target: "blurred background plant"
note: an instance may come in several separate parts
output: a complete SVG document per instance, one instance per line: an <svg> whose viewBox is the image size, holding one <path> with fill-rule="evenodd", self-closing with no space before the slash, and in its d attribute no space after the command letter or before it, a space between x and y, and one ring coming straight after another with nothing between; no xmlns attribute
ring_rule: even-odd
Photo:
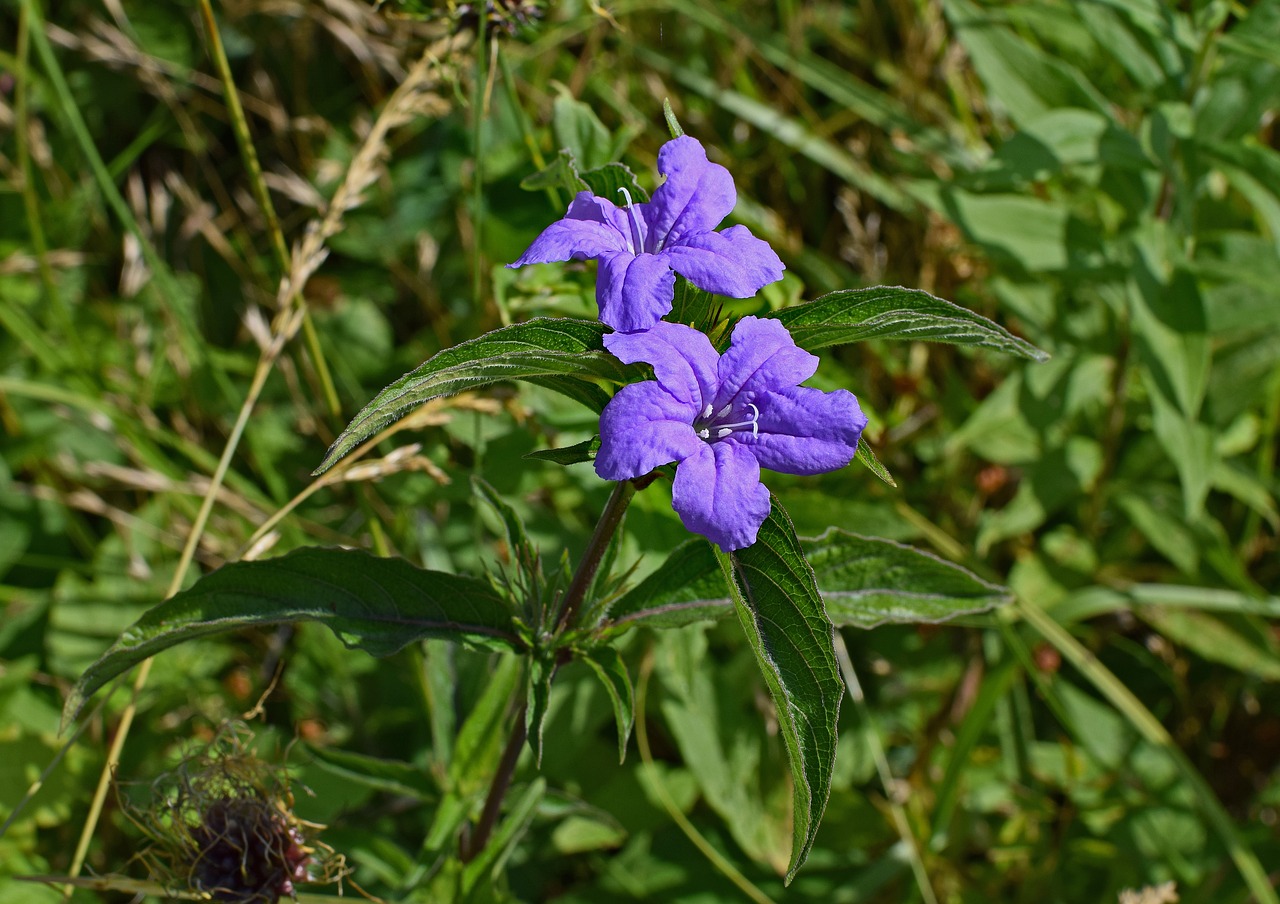
<svg viewBox="0 0 1280 904"><path fill-rule="evenodd" d="M439 349L529 315L592 312L591 275L553 268L503 269L568 199L523 183L569 147L584 168L624 157L645 182L663 138L661 99L732 170L741 195L735 217L772 242L790 268L767 304L878 282L919 287L990 315L1055 356L1037 365L934 345L865 343L826 357L817 385L852 387L872 416L871 444L899 484L882 486L862 471L771 481L804 535L830 525L916 543L1014 587L1016 607L949 626L843 631L866 698L846 711L832 799L809 864L784 891L789 815L786 758L748 648L725 626L632 634L625 655L640 666L642 742L618 768L611 705L585 668L570 667L554 690L541 771L523 765L518 782L546 782L547 796L520 819L482 891L493 899L1097 901L1172 880L1184 901L1247 901L1248 861L1280 871L1277 438L1280 433L1280 164L1274 115L1280 88L1280 3L1034 2L613 2L388 4L223 2L209 20L188 3L64 3L4 2L0 28L0 606L0 818L48 776L0 837L0 898L21 903L60 900L60 892L11 880L13 874L120 870L141 843L125 808L91 805L112 740L121 738L119 776L136 782L174 770L188 744L264 700L253 729L265 743L295 739L297 817L323 823L362 887L389 900L434 900L458 808L483 791L502 748L501 711L515 677L511 661L430 642L382 662L348 651L315 625L184 645L156 659L132 711L128 687L103 697L59 760L58 712L67 687L141 611L220 562L317 543L362 546L440 569L481 572L509 560L497 523L467 478L480 477L513 503L541 548L580 550L609 489L588 469L525 459L528 452L590 439L593 419L556 395L529 387L435 402L411 419L413 445L316 481L308 476L339 429L377 390ZM643 572L685 534L656 487L633 503L623 555Z"/></svg>

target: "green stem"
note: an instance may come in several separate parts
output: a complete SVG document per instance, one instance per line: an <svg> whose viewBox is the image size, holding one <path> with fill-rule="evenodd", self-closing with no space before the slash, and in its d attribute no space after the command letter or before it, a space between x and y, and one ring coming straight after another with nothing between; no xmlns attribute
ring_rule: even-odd
<svg viewBox="0 0 1280 904"><path fill-rule="evenodd" d="M201 10L208 36L210 53L217 67L223 86L224 96L239 150L252 191L266 221L267 229L282 274L288 275L291 269L290 257L273 203L262 175L261 167L221 38L219 29L209 0L201 0ZM335 387L308 308L299 287L295 287L292 301L303 313L302 328L307 347L321 385L321 389L332 415L339 416L341 409Z"/></svg>
<svg viewBox="0 0 1280 904"><path fill-rule="evenodd" d="M570 625L585 598L588 590L593 582L605 552L637 487L635 483L628 480L616 484L590 540L563 601L561 611L556 624L558 630Z"/></svg>
<svg viewBox="0 0 1280 904"><path fill-rule="evenodd" d="M526 704L522 704L515 716L515 726L508 740L492 782L481 815L473 831L460 847L460 858L466 863L483 851L497 823L503 800L511 784L519 757L527 736Z"/></svg>
<svg viewBox="0 0 1280 904"><path fill-rule="evenodd" d="M616 484L579 563L557 619L558 630L571 624L595 578L604 555L637 488L634 481L621 481ZM496 825L503 800L510 787L519 755L527 738L527 702L518 708L514 726L490 786L482 813L471 834L460 846L460 856L463 861L471 860L483 851Z"/></svg>
<svg viewBox="0 0 1280 904"><path fill-rule="evenodd" d="M74 327L69 307L57 289L48 257L48 249L40 214L39 202L29 148L28 113L28 91L31 72L29 62L30 43L29 26L29 11L25 5L20 8L17 42L17 64L15 71L14 103L16 156L22 179L22 194L30 234L46 302L58 321L58 327L64 337L79 351L79 336ZM76 354L77 360L84 360L83 354Z"/></svg>

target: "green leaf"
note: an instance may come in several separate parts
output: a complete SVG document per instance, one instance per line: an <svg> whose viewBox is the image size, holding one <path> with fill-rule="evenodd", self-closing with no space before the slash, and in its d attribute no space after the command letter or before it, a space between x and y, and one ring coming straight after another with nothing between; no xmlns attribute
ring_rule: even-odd
<svg viewBox="0 0 1280 904"><path fill-rule="evenodd" d="M1009 602L1011 596L1005 587L982 580L965 569L930 554L890 540L866 537L831 527L821 537L800 540L832 622L841 627L870 628L889 623L937 623L954 617L986 611ZM725 617L729 611L729 590L710 544L700 539L681 544L662 564L616 603L611 614L613 626L628 627L637 623L653 628L671 628Z"/></svg>
<svg viewBox="0 0 1280 904"><path fill-rule="evenodd" d="M575 195L581 191L591 190L582 178L572 151L566 148L559 151L547 166L522 180L520 185L524 190L563 189Z"/></svg>
<svg viewBox="0 0 1280 904"><path fill-rule="evenodd" d="M663 102L663 114L672 138L673 139L683 136L684 132L675 115L669 99L664 97Z"/></svg>
<svg viewBox="0 0 1280 904"><path fill-rule="evenodd" d="M1280 657L1274 649L1247 635L1217 616L1193 610L1143 606L1136 610L1140 617L1166 637L1194 652L1206 660L1227 665L1234 669L1252 674L1269 681L1280 681Z"/></svg>
<svg viewBox="0 0 1280 904"><path fill-rule="evenodd" d="M831 292L813 301L767 315L776 318L786 325L798 345L811 351L833 345L882 338L928 341L989 348L1037 361L1047 360L1049 356L1030 343L1013 335L997 324L960 306L916 289L882 286Z"/></svg>
<svg viewBox="0 0 1280 904"><path fill-rule="evenodd" d="M534 755L536 766L541 767L543 744L543 731L547 717L552 683L556 670L554 650L538 649L528 659L525 719L527 741Z"/></svg>
<svg viewBox="0 0 1280 904"><path fill-rule="evenodd" d="M304 748L311 756L315 764L325 771L372 789L425 802L436 801L440 796L439 789L420 766L405 762L380 758L345 750L317 746L309 744Z"/></svg>
<svg viewBox="0 0 1280 904"><path fill-rule="evenodd" d="M542 318L504 327L435 354L423 364L386 388L356 416L332 445L315 474L323 473L361 442L379 432L412 409L432 399L510 380L524 380L555 389L582 401L589 397L582 396L583 381L600 379L622 383L627 379L622 363L604 350L602 339L606 328L597 321Z"/></svg>
<svg viewBox="0 0 1280 904"><path fill-rule="evenodd" d="M568 447L529 452L521 457L527 459L550 462L566 466L594 460L600 445L600 439L598 435Z"/></svg>
<svg viewBox="0 0 1280 904"><path fill-rule="evenodd" d="M590 106L574 98L566 87L558 85L558 94L553 103L552 118L553 130L558 147L570 150L574 158L588 168L599 167L611 161L613 152L613 142L609 131L599 119Z"/></svg>
<svg viewBox="0 0 1280 904"><path fill-rule="evenodd" d="M610 698L614 711L618 734L619 750L619 763L624 762L627 745L634 723L634 693L626 666L616 648L609 646L600 646L584 653L581 657L582 662L592 670L602 683Z"/></svg>
<svg viewBox="0 0 1280 904"><path fill-rule="evenodd" d="M674 628L705 620L717 620L729 614L728 589L715 556L709 544L704 539L691 539L676 547L659 567L617 601L611 609L612 624L626 628L637 622L655 628Z"/></svg>
<svg viewBox="0 0 1280 904"><path fill-rule="evenodd" d="M195 585L152 608L122 634L112 647L85 671L64 706L64 727L76 717L86 700L105 683L145 659L184 641L254 626L309 621L325 624L345 645L384 657L419 639L437 637L488 648L517 647L508 605L494 594L487 585L469 577L419 569L404 560L378 558L359 550L306 548L269 561L229 563L198 581Z"/></svg>
<svg viewBox="0 0 1280 904"><path fill-rule="evenodd" d="M802 542L804 551L826 604L826 612L835 625L868 628L887 623L937 623L957 616L985 611L1012 601L1008 588L986 582L963 568L926 552L888 540L865 537L833 528L820 537Z"/></svg>
<svg viewBox="0 0 1280 904"><path fill-rule="evenodd" d="M646 202L649 198L648 193L640 186L635 175L626 165L618 163L610 163L580 172L580 178L595 195L607 199L621 207L626 206L626 199L619 190L625 188L635 203Z"/></svg>
<svg viewBox="0 0 1280 904"><path fill-rule="evenodd" d="M944 10L979 76L994 99L1003 106L1013 121L1021 126L1048 110L1072 107L1087 109L1110 115L1109 104L1079 70L1025 41L1010 29L998 23L993 13L979 8L965 0L945 0Z"/></svg>
<svg viewBox="0 0 1280 904"><path fill-rule="evenodd" d="M891 487L897 488L896 481L877 457L864 439L858 443L856 453L857 460L866 467L876 476Z"/></svg>
<svg viewBox="0 0 1280 904"><path fill-rule="evenodd" d="M756 544L731 554L713 550L730 590L734 606L776 704L778 720L790 760L793 783L793 848L786 878L788 885L808 856L829 796L836 752L838 715L844 689L834 653L834 628L827 618L814 576L788 517L775 497L770 516L761 527Z"/></svg>
<svg viewBox="0 0 1280 904"><path fill-rule="evenodd" d="M648 201L648 193L640 186L634 173L625 165L618 163L609 163L585 171L581 169L572 151L566 148L561 150L546 167L521 181L521 187L527 190L556 189L562 188L573 194L584 191L606 198L620 206L625 205L625 198L620 197L619 188L626 188L635 203Z"/></svg>

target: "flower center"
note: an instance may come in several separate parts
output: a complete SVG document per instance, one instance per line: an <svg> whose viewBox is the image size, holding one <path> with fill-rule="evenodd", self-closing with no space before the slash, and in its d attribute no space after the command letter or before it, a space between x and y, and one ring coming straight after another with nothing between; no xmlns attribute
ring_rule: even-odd
<svg viewBox="0 0 1280 904"><path fill-rule="evenodd" d="M620 187L616 190L625 197L627 203L626 208L630 218L632 236L629 242L629 250L634 255L641 254L644 250L643 234L632 199L627 188Z"/></svg>
<svg viewBox="0 0 1280 904"><path fill-rule="evenodd" d="M752 413L749 419L731 423L724 422L731 413L732 402L718 412L714 412L713 406L709 404L693 425L696 433L700 438L709 443L725 438L738 429L750 428L753 436L758 436L758 426L759 410L754 403L746 403Z"/></svg>

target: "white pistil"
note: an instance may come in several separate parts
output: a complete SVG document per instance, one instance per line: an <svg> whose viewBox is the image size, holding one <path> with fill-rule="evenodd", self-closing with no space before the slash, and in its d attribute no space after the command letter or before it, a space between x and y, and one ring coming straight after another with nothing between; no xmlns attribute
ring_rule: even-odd
<svg viewBox="0 0 1280 904"><path fill-rule="evenodd" d="M630 219L632 235L630 253L637 255L644 251L642 233L632 199L627 188L620 187L616 190L625 197L627 204L627 209Z"/></svg>

